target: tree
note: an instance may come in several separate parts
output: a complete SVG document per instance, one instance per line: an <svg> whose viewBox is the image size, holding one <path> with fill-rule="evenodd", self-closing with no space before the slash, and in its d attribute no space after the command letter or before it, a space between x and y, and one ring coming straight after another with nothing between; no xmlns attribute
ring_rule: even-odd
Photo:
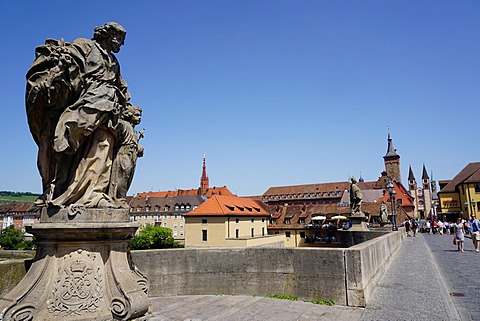
<svg viewBox="0 0 480 321"><path fill-rule="evenodd" d="M2 230L0 234L0 245L4 248L9 250L22 248L22 246L21 246L24 241L24 236L21 231L15 229L13 225L10 225L10 226Z"/></svg>
<svg viewBox="0 0 480 321"><path fill-rule="evenodd" d="M133 250L148 249L153 249L172 248L181 247L181 244L175 241L173 237L173 233L171 229L153 225L148 225L140 230L140 235L133 237L130 242L130 246Z"/></svg>

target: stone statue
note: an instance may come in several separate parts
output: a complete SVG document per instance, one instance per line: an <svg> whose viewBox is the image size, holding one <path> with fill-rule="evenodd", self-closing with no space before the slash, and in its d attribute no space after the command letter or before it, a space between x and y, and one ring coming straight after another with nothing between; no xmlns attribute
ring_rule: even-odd
<svg viewBox="0 0 480 321"><path fill-rule="evenodd" d="M70 321L93 320L146 320L149 314L148 278L136 268L130 256L129 241L141 224L130 221L130 209L125 199L134 174L137 158L143 156L143 148L139 142L145 132L136 133L135 126L140 124L142 109L130 103L130 95L120 73L119 65L113 53L118 53L127 33L121 25L111 22L95 29L93 39L77 39L70 43L59 40L48 40L36 49L36 58L27 74L26 105L29 128L38 147L37 163L42 179L43 193L35 204L42 206L40 220L26 225L26 231L35 237L37 250L30 269L20 283L8 293L0 297L0 320L8 321L23 320L57 320Z"/></svg>
<svg viewBox="0 0 480 321"><path fill-rule="evenodd" d="M362 193L359 187L358 186L357 180L353 177L351 178L350 195L350 203L351 215L362 215L361 208L362 197Z"/></svg>
<svg viewBox="0 0 480 321"><path fill-rule="evenodd" d="M26 105L28 121L31 133L38 147L38 156L37 163L42 180L43 193L35 204L53 208L65 208L71 206L81 206L87 208L128 208L125 198L135 170L136 158L143 156L143 149L138 142L139 137L134 128L140 121L141 109L131 104L126 82L121 77L119 64L113 53L118 53L125 40L126 31L119 23L110 22L100 27L96 27L92 39L79 38L70 43L59 40L47 39L46 44L36 48L36 57L27 74Z"/></svg>
<svg viewBox="0 0 480 321"><path fill-rule="evenodd" d="M383 223L387 223L388 221L388 217L387 206L385 202L385 201L382 200L380 207L380 222Z"/></svg>

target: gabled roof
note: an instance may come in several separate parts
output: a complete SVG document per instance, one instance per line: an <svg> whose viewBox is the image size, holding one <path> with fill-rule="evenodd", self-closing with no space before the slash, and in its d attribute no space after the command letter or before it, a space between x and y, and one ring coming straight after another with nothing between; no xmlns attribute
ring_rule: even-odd
<svg viewBox="0 0 480 321"><path fill-rule="evenodd" d="M474 162L470 163L465 167L438 193L456 192L457 186L463 183L475 183L480 182L480 162Z"/></svg>
<svg viewBox="0 0 480 321"><path fill-rule="evenodd" d="M342 193L350 188L350 182L345 181L341 182L334 182L326 183L310 184L296 185L284 186L270 187L262 196L276 195L280 195L304 193L311 193L336 192L338 191ZM358 182L358 186L362 189L372 189L375 182Z"/></svg>
<svg viewBox="0 0 480 321"><path fill-rule="evenodd" d="M195 209L185 215L185 217L200 216L258 216L265 217L270 215L265 206L261 201L254 200L246 198L241 198L234 196L224 196L214 195Z"/></svg>
<svg viewBox="0 0 480 321"><path fill-rule="evenodd" d="M205 190L202 195L201 195L200 189L190 189L186 190L180 189L172 191L168 191L146 192L137 193L135 197L143 198L150 197L166 197L185 196L203 196L210 197L214 195L218 195L233 196L234 194L230 192L226 186L220 187L215 187L215 186Z"/></svg>

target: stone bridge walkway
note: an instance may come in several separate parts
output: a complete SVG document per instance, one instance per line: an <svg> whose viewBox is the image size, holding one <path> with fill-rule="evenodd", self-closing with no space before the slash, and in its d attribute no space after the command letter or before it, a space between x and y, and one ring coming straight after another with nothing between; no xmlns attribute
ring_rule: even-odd
<svg viewBox="0 0 480 321"><path fill-rule="evenodd" d="M471 240L466 238L465 253L457 252L450 235L440 235L418 234L417 238L411 237L406 238L400 248L393 256L366 309L341 306L324 306L298 301L291 301L248 296L192 296L160 297L151 299L153 315L149 320L160 321L248 321L252 320L265 321L322 320L344 321L365 320L480 320L480 278L478 274L480 266L480 253L474 252Z"/></svg>

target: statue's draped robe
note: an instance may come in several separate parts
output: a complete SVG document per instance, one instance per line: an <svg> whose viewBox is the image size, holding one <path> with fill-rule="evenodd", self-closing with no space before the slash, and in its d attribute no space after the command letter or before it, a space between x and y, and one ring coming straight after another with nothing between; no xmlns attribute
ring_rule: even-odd
<svg viewBox="0 0 480 321"><path fill-rule="evenodd" d="M64 207L73 204L78 204L95 208L101 200L114 203L108 191L115 146L118 142L117 132L118 116L127 106L130 98L126 84L121 77L118 63L115 57L107 52L96 41L80 38L69 44L62 41L47 40L46 44L37 48L36 53L37 57L27 74L26 102L28 121L32 135L39 148L38 157L38 165L42 180L44 193L41 198L50 206Z"/></svg>

